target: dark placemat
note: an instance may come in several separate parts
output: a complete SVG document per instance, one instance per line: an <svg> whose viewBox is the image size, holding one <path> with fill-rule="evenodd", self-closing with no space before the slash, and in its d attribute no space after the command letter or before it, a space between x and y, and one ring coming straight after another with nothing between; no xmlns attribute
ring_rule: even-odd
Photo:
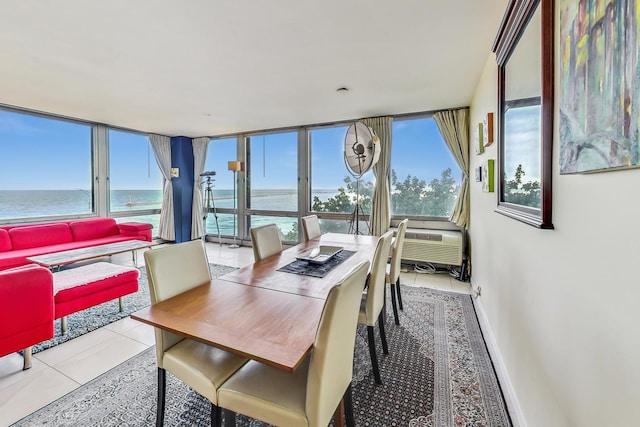
<svg viewBox="0 0 640 427"><path fill-rule="evenodd" d="M305 275L322 278L332 270L355 253L355 251L342 250L325 263L323 264L314 264L307 261L299 260L294 261L289 264L278 269L277 271Z"/></svg>

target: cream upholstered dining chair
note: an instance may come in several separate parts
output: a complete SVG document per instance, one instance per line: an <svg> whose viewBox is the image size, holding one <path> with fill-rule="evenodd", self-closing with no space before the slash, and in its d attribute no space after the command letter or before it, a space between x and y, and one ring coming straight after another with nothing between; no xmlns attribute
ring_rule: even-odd
<svg viewBox="0 0 640 427"><path fill-rule="evenodd" d="M248 361L247 359L217 348L159 329L155 327L156 351L158 370L158 395L156 425L163 426L164 417L166 378L166 370L212 402L212 425L216 425L217 421L220 417L220 410L217 405L217 390L224 381ZM152 304L157 303L211 281L211 276L203 242L199 240L173 245L158 249L146 251L144 255Z"/></svg>
<svg viewBox="0 0 640 427"><path fill-rule="evenodd" d="M403 219L398 225L397 230L391 251L392 251L391 259L386 268L386 283L389 283L391 287L391 294L394 317L396 325L399 325L398 304L401 310L403 310L400 286L400 276L402 252L408 220L409 219Z"/></svg>
<svg viewBox="0 0 640 427"><path fill-rule="evenodd" d="M321 234L320 226L319 221L317 215L310 215L301 218L303 237L303 241L306 242L310 240L320 236Z"/></svg>
<svg viewBox="0 0 640 427"><path fill-rule="evenodd" d="M256 262L275 254L282 252L283 248L280 236L279 230L276 224L270 224L262 226L250 228L250 232L254 256Z"/></svg>
<svg viewBox="0 0 640 427"><path fill-rule="evenodd" d="M331 289L325 302L311 353L294 372L289 372L254 361L250 361L233 375L218 391L218 402L221 407L277 426L327 426L341 401L343 400L347 425L354 426L353 409L351 395L351 383L353 371L353 359L358 312L358 308L369 268L369 261L362 261L347 274L343 280Z"/></svg>
<svg viewBox="0 0 640 427"><path fill-rule="evenodd" d="M388 231L379 238L374 254L370 272L367 283L367 289L362 298L358 320L359 323L367 326L368 340L369 349L375 381L378 384L382 384L376 353L374 335L374 328L377 319L380 332L381 340L384 354L388 354L388 350L385 331L384 327L383 310L385 300L386 274L386 267L390 249L391 241L393 237L393 231Z"/></svg>

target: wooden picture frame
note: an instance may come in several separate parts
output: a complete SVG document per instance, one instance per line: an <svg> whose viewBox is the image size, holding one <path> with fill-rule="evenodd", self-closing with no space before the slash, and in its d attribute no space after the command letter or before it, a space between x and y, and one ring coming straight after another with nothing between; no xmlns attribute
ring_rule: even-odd
<svg viewBox="0 0 640 427"><path fill-rule="evenodd" d="M491 113L487 113L486 117L483 122L484 137L483 139L484 143L484 147L490 146L494 141L494 113L490 112Z"/></svg>
<svg viewBox="0 0 640 427"><path fill-rule="evenodd" d="M496 212L537 228L546 229L553 229L552 216L552 175L554 120L554 0L509 0L508 6L492 49L495 53L498 67L498 107L496 133L498 143L496 173L498 206ZM513 152L514 142L505 137L507 107L520 98L527 99L539 99L539 131L536 140L539 144L539 175L535 192L539 192L539 196L535 195L537 204L527 201L523 203L513 198L519 194L511 190L514 185L520 185L514 177L522 160L518 158L505 162L505 155ZM514 55L524 59L534 51L539 53L539 66L527 69L536 72L536 77L530 80L540 87L535 95L510 97L506 92L511 87L523 87L520 80L507 71L513 64L513 55L524 51L523 55ZM537 40L537 48L531 49L526 47L517 49L523 40ZM517 166L508 168L509 164Z"/></svg>

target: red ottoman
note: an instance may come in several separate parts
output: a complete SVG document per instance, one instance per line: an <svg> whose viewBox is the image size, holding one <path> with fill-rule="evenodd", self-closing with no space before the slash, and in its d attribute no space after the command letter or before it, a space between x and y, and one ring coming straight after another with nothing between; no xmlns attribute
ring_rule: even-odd
<svg viewBox="0 0 640 427"><path fill-rule="evenodd" d="M137 291L139 271L135 268L117 265L104 262L99 262L53 273L54 303L54 319L62 318L62 333L66 334L67 324L66 315L115 299L119 297L119 310L123 310L123 296Z"/></svg>

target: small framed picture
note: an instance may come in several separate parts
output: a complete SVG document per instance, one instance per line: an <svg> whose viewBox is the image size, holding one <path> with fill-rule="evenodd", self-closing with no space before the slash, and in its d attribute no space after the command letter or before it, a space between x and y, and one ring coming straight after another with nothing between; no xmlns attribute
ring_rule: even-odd
<svg viewBox="0 0 640 427"><path fill-rule="evenodd" d="M478 156L484 152L483 135L483 126L481 122L479 122L477 127L474 128L474 133L475 151Z"/></svg>
<svg viewBox="0 0 640 427"><path fill-rule="evenodd" d="M484 147L490 146L494 141L494 113L487 113L486 117L483 121L483 139Z"/></svg>
<svg viewBox="0 0 640 427"><path fill-rule="evenodd" d="M482 180L482 166L478 166L475 170L475 178L476 182L481 182Z"/></svg>
<svg viewBox="0 0 640 427"><path fill-rule="evenodd" d="M482 188L483 192L494 192L494 159L487 159L484 163L482 167Z"/></svg>

